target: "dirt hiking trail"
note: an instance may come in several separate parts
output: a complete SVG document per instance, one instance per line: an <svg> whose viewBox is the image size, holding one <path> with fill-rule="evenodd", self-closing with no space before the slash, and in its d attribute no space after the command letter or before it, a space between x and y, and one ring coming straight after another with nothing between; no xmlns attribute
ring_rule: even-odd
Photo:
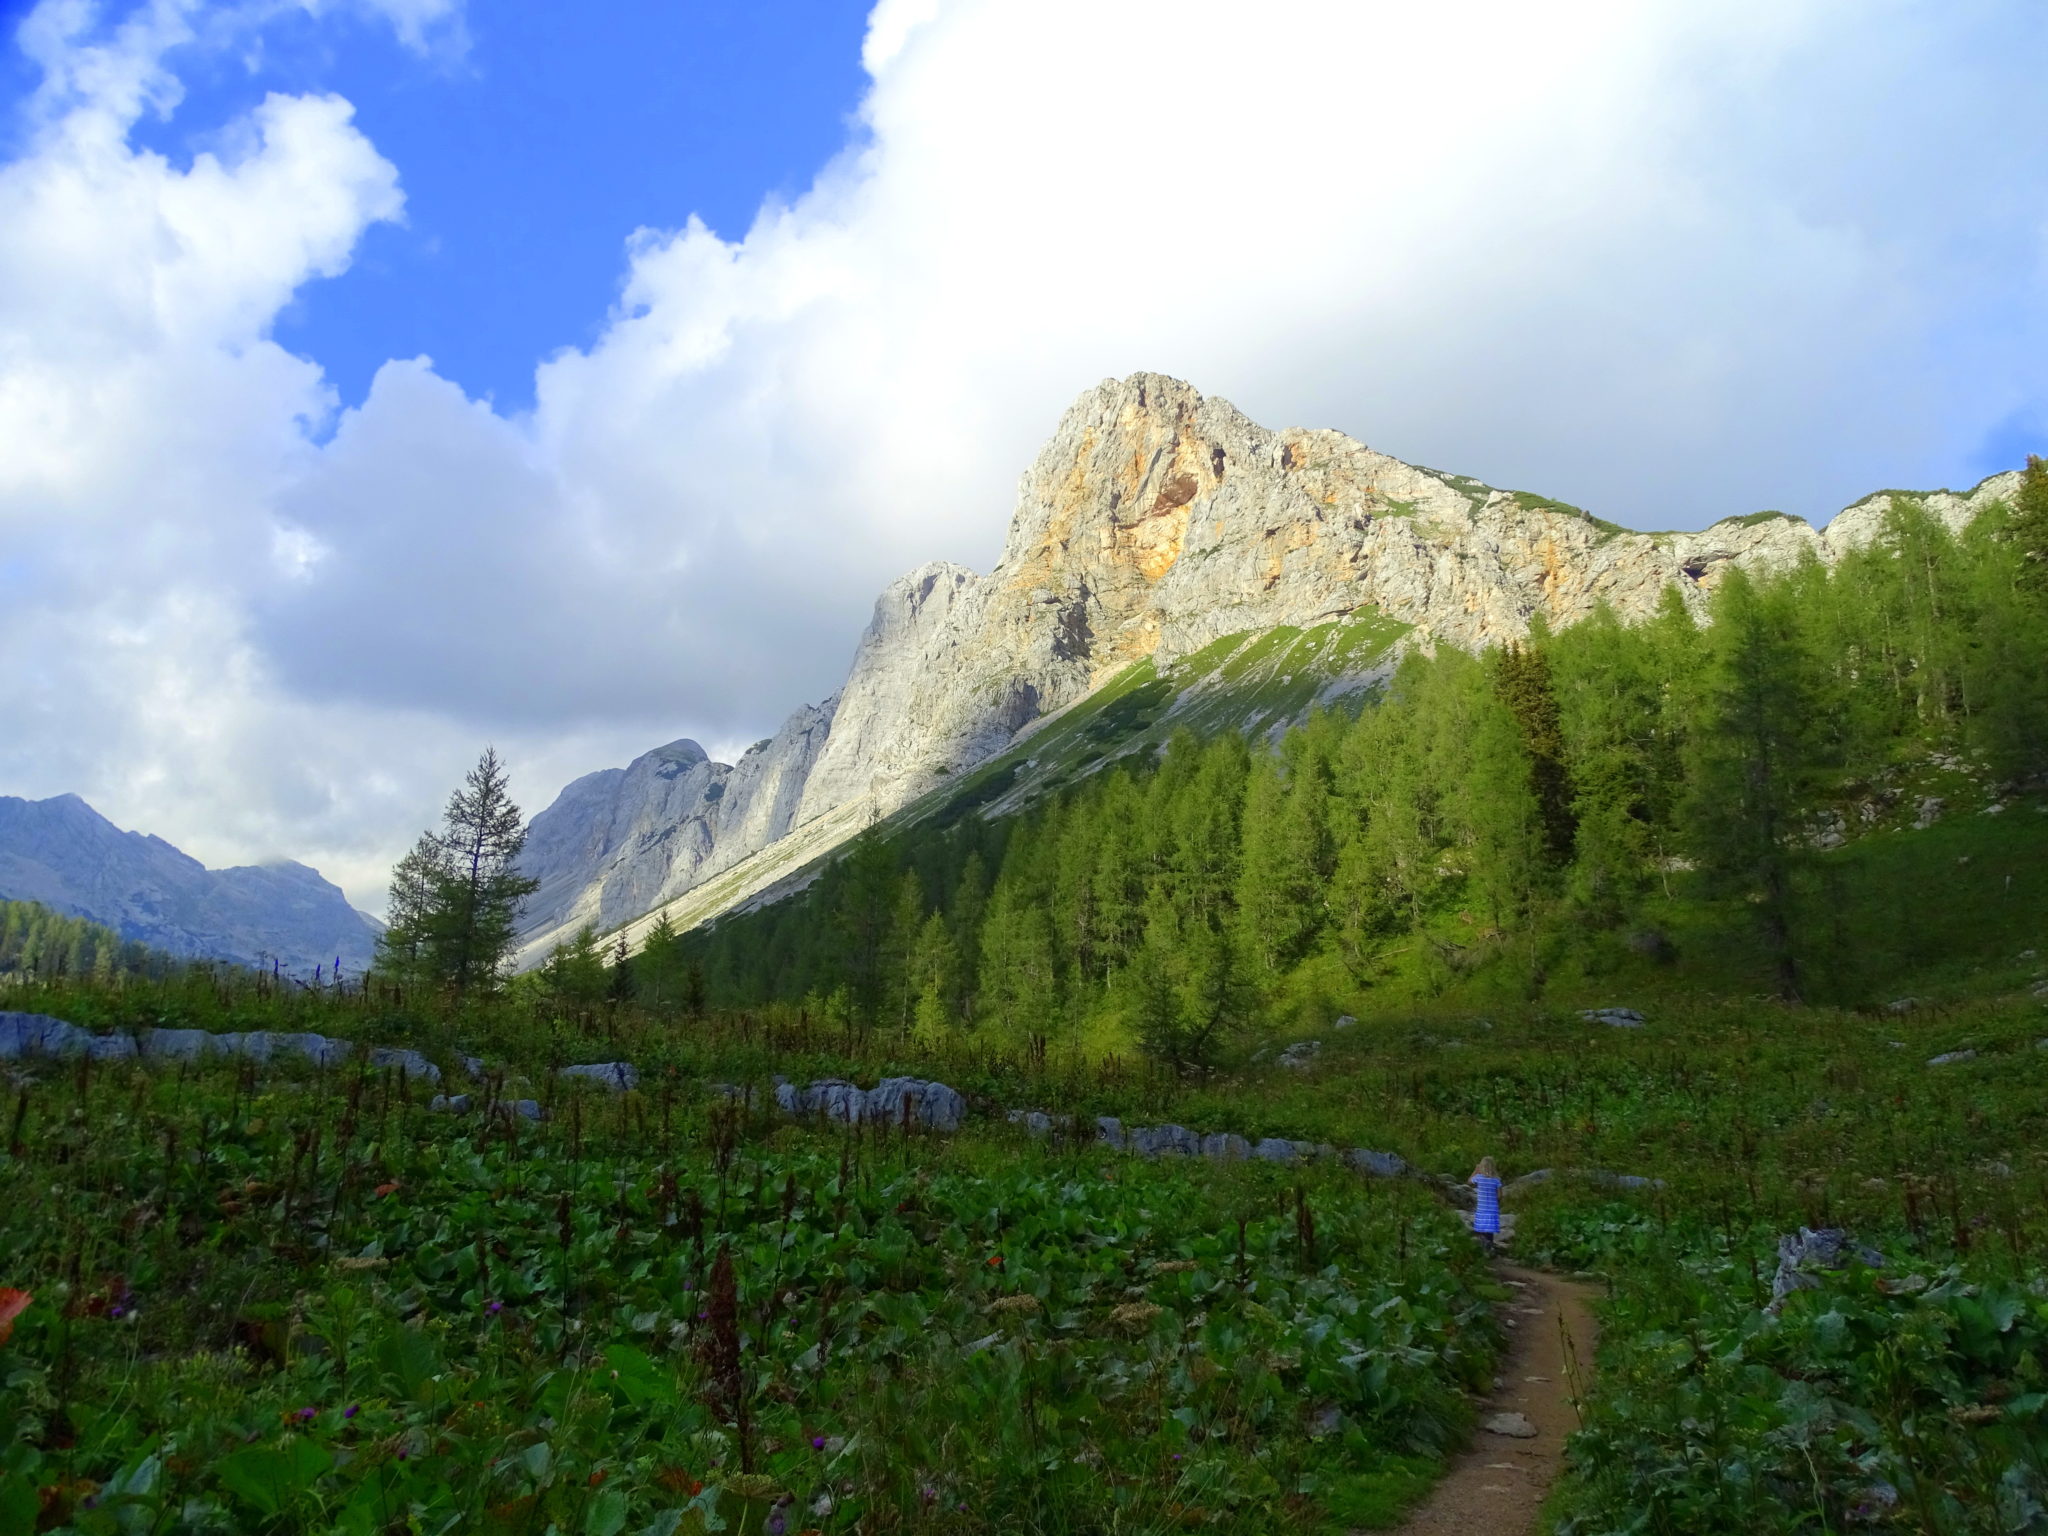
<svg viewBox="0 0 2048 1536"><path fill-rule="evenodd" d="M1502 1386L1484 1402L1471 1446L1453 1461L1446 1475L1394 1536L1529 1536L1536 1531L1539 1511L1562 1467L1565 1438L1579 1427L1568 1372L1589 1375L1598 1331L1589 1306L1594 1288L1546 1273L1502 1264L1496 1274L1515 1294L1502 1305L1502 1319L1510 1325L1507 1348L1496 1371Z"/></svg>

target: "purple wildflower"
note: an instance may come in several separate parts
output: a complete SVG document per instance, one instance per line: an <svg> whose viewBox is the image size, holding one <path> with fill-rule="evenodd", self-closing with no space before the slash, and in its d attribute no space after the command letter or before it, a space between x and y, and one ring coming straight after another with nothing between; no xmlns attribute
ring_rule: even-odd
<svg viewBox="0 0 2048 1536"><path fill-rule="evenodd" d="M487 1310L492 1315L496 1315L501 1312L503 1305L502 1300L492 1300L489 1304Z"/></svg>
<svg viewBox="0 0 2048 1536"><path fill-rule="evenodd" d="M826 1443L825 1438L821 1436L814 1436L811 1440L811 1445L813 1450L822 1451Z"/></svg>
<svg viewBox="0 0 2048 1536"><path fill-rule="evenodd" d="M313 1407L307 1406L298 1410L298 1417L303 1421L313 1419L316 1415L316 1411Z"/></svg>
<svg viewBox="0 0 2048 1536"><path fill-rule="evenodd" d="M110 1318L117 1319L124 1315L125 1308L117 1303L110 1307L108 1314Z"/></svg>
<svg viewBox="0 0 2048 1536"><path fill-rule="evenodd" d="M359 1404L352 1404L344 1410L343 1416L344 1420L349 1420L356 1416L359 1410Z"/></svg>

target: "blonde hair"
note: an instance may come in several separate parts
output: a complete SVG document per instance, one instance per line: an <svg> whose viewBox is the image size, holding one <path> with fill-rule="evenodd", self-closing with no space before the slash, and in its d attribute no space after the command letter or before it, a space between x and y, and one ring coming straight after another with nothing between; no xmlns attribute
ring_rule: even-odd
<svg viewBox="0 0 2048 1536"><path fill-rule="evenodd" d="M1473 1171L1472 1178L1497 1178L1498 1176L1494 1160L1489 1156L1483 1156Z"/></svg>

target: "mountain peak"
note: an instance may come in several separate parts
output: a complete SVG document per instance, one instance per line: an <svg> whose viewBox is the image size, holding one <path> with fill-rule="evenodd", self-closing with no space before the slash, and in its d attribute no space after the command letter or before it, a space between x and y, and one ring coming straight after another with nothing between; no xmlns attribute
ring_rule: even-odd
<svg viewBox="0 0 2048 1536"><path fill-rule="evenodd" d="M369 965L377 930L373 920L349 907L342 892L308 866L291 860L213 870L154 835L122 831L77 794L65 793L38 802L0 796L0 898L35 901L61 913L89 918L129 938L172 954L267 966L273 959L288 969L307 972L340 956L357 971Z"/></svg>
<svg viewBox="0 0 2048 1536"><path fill-rule="evenodd" d="M1003 754L1020 735L1145 667L1158 687L1180 663L1244 636L1315 637L1316 687L1283 675L1266 680L1297 709L1367 685L1393 663L1389 644L1484 646L1524 638L1537 616L1559 629L1607 605L1626 620L1651 615L1669 589L1697 610L1730 565L1782 568L1810 556L1826 560L1871 538L1890 502L1881 495L1836 518L1823 535L1799 519L1758 513L1696 533L1637 534L1554 500L1403 462L1331 429L1263 428L1228 403L1166 374L1142 372L1102 381L1076 398L1024 475L1000 560L986 576L940 561L917 567L881 593L837 701L794 715L774 740L743 758L748 799L707 782L680 825L665 825L644 794L612 778L573 811L566 793L550 827L579 826L580 854L549 866L565 888L604 889L607 918L631 915L627 890L683 896L680 917L699 921L786 878L864 827ZM1955 527L2011 486L2002 476L1961 497L1937 492L1927 506ZM658 880L629 874L636 857L596 829L626 816ZM541 914L526 932L528 961L564 932ZM592 911L594 898L575 897L556 910ZM754 799L752 786L771 780L772 798ZM718 876L701 898L682 895Z"/></svg>

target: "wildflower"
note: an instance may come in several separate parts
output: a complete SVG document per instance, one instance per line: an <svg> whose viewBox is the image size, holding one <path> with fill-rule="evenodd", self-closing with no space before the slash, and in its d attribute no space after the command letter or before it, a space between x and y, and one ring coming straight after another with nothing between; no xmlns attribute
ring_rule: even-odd
<svg viewBox="0 0 2048 1536"><path fill-rule="evenodd" d="M989 1257L986 1262L989 1267L998 1268L1002 1266L1004 1262L1003 1256L999 1254L994 1254Z"/></svg>
<svg viewBox="0 0 2048 1536"><path fill-rule="evenodd" d="M587 1480L588 1486L595 1487L599 1486L608 1478L608 1469L600 1468L590 1473Z"/></svg>
<svg viewBox="0 0 2048 1536"><path fill-rule="evenodd" d="M316 1415L316 1410L309 1405L298 1410L298 1418L302 1421L312 1420Z"/></svg>
<svg viewBox="0 0 2048 1536"><path fill-rule="evenodd" d="M118 1319L124 1315L126 1309L117 1302L109 1308L108 1316L112 1319Z"/></svg>
<svg viewBox="0 0 2048 1536"><path fill-rule="evenodd" d="M357 1414L359 1410L359 1404L351 1404L344 1410L343 1415L344 1420L353 1419Z"/></svg>
<svg viewBox="0 0 2048 1536"><path fill-rule="evenodd" d="M821 1436L814 1436L811 1440L811 1446L814 1451L822 1451L825 1446L825 1438Z"/></svg>
<svg viewBox="0 0 2048 1536"><path fill-rule="evenodd" d="M488 1313L494 1316L502 1311L503 1304L501 1300L494 1299L488 1305L487 1309Z"/></svg>
<svg viewBox="0 0 2048 1536"><path fill-rule="evenodd" d="M31 1303L33 1293L11 1288L0 1288L0 1344L4 1344L10 1336L15 1322Z"/></svg>
<svg viewBox="0 0 2048 1536"><path fill-rule="evenodd" d="M385 1198L397 1192L402 1187L398 1181L391 1181L378 1185L374 1192L376 1198Z"/></svg>

